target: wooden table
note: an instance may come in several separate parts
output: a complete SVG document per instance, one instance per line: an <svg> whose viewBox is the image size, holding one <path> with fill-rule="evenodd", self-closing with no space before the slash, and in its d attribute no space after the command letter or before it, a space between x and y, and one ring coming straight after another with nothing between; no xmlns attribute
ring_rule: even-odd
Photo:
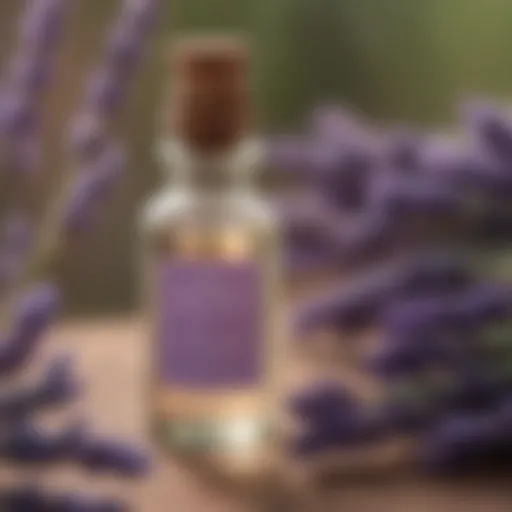
<svg viewBox="0 0 512 512"><path fill-rule="evenodd" d="M39 369L57 352L64 350L76 356L76 372L87 384L84 399L72 407L67 414L78 415L94 419L93 430L103 434L138 439L145 443L144 384L145 341L142 327L135 321L127 318L118 320L88 321L67 323L55 329L41 349L34 366ZM306 492L298 499L287 504L278 503L255 507L264 512L492 512L512 512L512 476L509 484L498 481L468 485L421 481L415 478L394 477L390 474L372 478L348 479L329 489ZM125 482L82 475L70 468L62 468L50 474L46 473L38 476L50 485L65 488L91 488L101 493L110 492L124 495L137 512L243 512L256 509L234 497L214 489L164 455L155 453L156 467L153 475L144 482ZM17 478L24 473L4 465L0 470L0 483ZM65 414L56 416L54 412L49 418L41 419L50 426L67 420Z"/></svg>

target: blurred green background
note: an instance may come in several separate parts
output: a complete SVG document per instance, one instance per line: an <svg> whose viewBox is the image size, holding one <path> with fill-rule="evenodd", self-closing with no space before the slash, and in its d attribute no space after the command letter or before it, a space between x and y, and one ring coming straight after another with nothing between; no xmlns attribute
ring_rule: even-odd
<svg viewBox="0 0 512 512"><path fill-rule="evenodd" d="M136 270L133 256L136 243L135 229L138 206L158 182L158 171L151 154L159 106L167 83L169 42L177 35L188 32L234 31L248 33L253 44L255 101L260 115L260 130L266 133L297 129L314 105L325 102L342 102L355 107L373 118L435 124L452 121L457 100L465 94L481 94L506 98L512 89L512 37L512 2L508 0L162 0L157 29L131 94L129 107L119 123L118 130L130 148L130 170L114 204L109 205L102 224L77 253L61 264L60 277L66 290L71 314L109 314L133 308L136 302ZM45 101L45 193L51 194L66 171L62 161L62 136L66 123L83 90L84 77L100 54L104 34L122 0L78 0L56 63L58 79ZM4 61L15 39L16 22L24 3L20 0L1 0L0 5L0 54Z"/></svg>

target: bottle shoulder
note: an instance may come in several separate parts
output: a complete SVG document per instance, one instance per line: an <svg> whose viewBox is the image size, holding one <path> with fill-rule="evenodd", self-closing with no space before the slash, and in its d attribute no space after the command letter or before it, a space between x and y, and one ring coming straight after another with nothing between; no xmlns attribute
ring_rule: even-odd
<svg viewBox="0 0 512 512"><path fill-rule="evenodd" d="M256 225L266 230L277 228L277 218L270 204L257 194L248 193L229 196L218 202L213 201L213 206L209 204L209 198L202 197L190 194L178 188L160 191L149 198L143 206L140 216L142 229L152 229L171 224L186 222L206 220L210 222L217 220L224 223L239 223Z"/></svg>
<svg viewBox="0 0 512 512"><path fill-rule="evenodd" d="M142 208L139 216L141 228L151 228L159 225L173 218L185 213L190 202L187 199L186 195L178 190L163 190L154 194L147 199Z"/></svg>

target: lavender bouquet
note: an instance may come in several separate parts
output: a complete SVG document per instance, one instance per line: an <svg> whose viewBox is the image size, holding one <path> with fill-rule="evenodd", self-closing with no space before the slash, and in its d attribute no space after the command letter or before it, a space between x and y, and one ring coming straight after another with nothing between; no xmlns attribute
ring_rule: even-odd
<svg viewBox="0 0 512 512"><path fill-rule="evenodd" d="M43 335L57 316L60 299L59 287L51 275L55 262L93 226L100 208L111 196L124 171L126 158L123 146L112 135L113 120L123 106L129 84L142 56L143 48L154 22L157 2L153 0L123 0L120 13L108 32L102 59L91 72L85 86L84 97L70 123L67 140L70 169L49 210L41 212L36 176L41 166L40 98L52 83L52 56L62 36L74 0L27 0L25 11L20 19L18 47L7 64L0 90L0 143L3 173L11 187L7 210L0 231L0 295L4 326L0 350L0 381L17 374L34 358ZM74 461L88 471L109 471L125 476L143 476L149 468L149 460L139 448L115 439L102 439L79 423L72 424L58 432L45 432L38 423L36 416L40 411L65 405L78 396L83 388L73 375L70 358L58 354L38 383L10 392L0 390L0 455L3 459L28 466L54 465L64 461ZM26 485L16 489L0 488L0 509L7 511L114 511L127 509L123 503L114 499L95 498L80 494L56 495L37 486L37 482L28 481Z"/></svg>
<svg viewBox="0 0 512 512"><path fill-rule="evenodd" d="M304 428L293 444L294 452L306 456L355 446L373 444L404 436L416 441L413 457L421 468L444 474L512 468L512 423L509 411L512 394L512 286L506 277L506 257L511 239L512 203L512 123L505 109L496 105L473 103L462 106L465 134L438 134L402 129L369 128L369 123L340 108L322 109L314 115L310 134L274 141L270 146L270 157L276 167L292 172L306 187L302 207L290 206L285 217L290 267L303 272L322 266L342 275L339 285L298 306L294 323L299 339L324 330L337 333L342 344L350 344L356 369L380 390L378 400L365 401L340 384L322 382L292 398L290 408ZM359 349L369 329L378 331L378 342L370 356Z"/></svg>

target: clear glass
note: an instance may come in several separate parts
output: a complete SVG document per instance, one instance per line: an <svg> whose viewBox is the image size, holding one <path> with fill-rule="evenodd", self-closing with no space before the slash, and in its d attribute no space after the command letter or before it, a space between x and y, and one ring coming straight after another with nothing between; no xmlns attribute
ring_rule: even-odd
<svg viewBox="0 0 512 512"><path fill-rule="evenodd" d="M171 263L176 260L189 262L214 261L227 265L249 264L256 269L259 281L260 318L263 335L259 348L263 362L261 378L249 386L211 387L200 388L171 385L159 377L156 362L152 357L150 400L152 429L159 443L183 460L201 464L203 468L230 476L254 478L266 473L271 463L279 394L278 372L283 366L285 339L282 321L283 293L281 282L279 240L276 221L271 211L250 184L250 178L260 159L259 145L252 141L245 141L231 152L207 158L191 154L184 146L164 141L161 150L165 165L171 170L172 178L162 191L150 200L143 214L143 301L149 327L152 354L157 355L156 313L173 305L160 304L156 292L162 263Z"/></svg>

